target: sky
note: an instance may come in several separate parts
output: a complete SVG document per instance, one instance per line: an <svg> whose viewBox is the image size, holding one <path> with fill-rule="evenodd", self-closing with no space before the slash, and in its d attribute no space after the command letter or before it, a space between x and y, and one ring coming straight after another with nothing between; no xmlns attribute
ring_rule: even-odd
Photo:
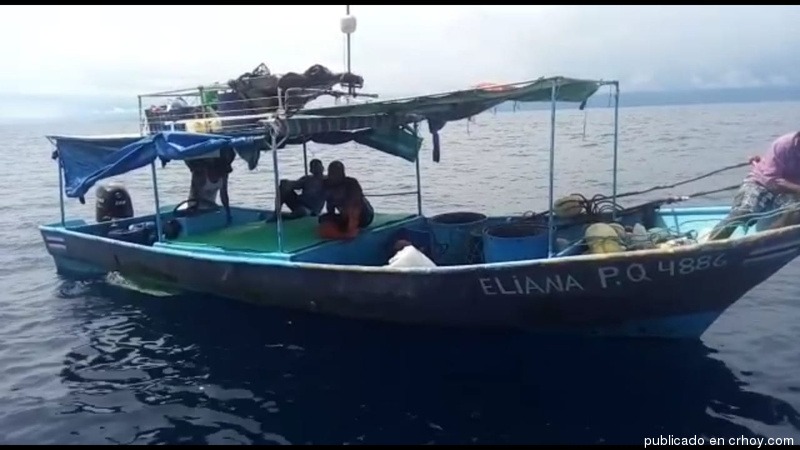
<svg viewBox="0 0 800 450"><path fill-rule="evenodd" d="M350 7L359 24L352 38L352 69L365 78L365 90L386 96L413 95L468 87L481 82L512 82L554 75L621 80L623 90L636 91L726 87L800 85L800 6L358 6ZM264 62L274 73L301 72L317 62L335 71L344 71L344 37L338 26L346 6L153 6L0 6L0 80L0 117L57 117L81 111L114 114L135 109L137 94L195 86L234 78Z"/></svg>

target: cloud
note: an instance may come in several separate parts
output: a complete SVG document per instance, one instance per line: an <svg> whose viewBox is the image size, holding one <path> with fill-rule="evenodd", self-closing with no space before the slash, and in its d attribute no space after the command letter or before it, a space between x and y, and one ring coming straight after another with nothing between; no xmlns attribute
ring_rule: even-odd
<svg viewBox="0 0 800 450"><path fill-rule="evenodd" d="M619 79L627 90L800 84L800 64L792 57L800 44L800 6L514 6L352 6L359 23L352 40L353 71L365 77L366 90L381 93L413 94L464 87L483 81L513 81L557 74L592 78ZM4 68L0 76L0 99L17 98L17 103L5 101L0 117L24 98L50 99L51 107L37 106L50 111L76 109L78 104L94 104L96 109L129 108L138 94L229 80L265 61L274 72L301 71L318 62L336 70L344 70L344 38L338 27L345 6L149 6L1 6L0 55Z"/></svg>
<svg viewBox="0 0 800 450"><path fill-rule="evenodd" d="M798 70L800 65L791 58L800 42L800 30L795 25L800 18L800 7L680 6L581 6L555 8L543 13L506 15L499 9L480 19L472 18L472 29L481 22L502 24L504 33L488 46L482 33L473 33L469 46L482 48L481 53L489 53L492 47L496 48L492 63L516 71L539 69L548 73L566 73L585 77L616 78L625 83L631 81L644 87L677 88L691 87L693 77L728 84L739 76L742 86L751 86L753 78L767 82L776 76L799 85Z"/></svg>

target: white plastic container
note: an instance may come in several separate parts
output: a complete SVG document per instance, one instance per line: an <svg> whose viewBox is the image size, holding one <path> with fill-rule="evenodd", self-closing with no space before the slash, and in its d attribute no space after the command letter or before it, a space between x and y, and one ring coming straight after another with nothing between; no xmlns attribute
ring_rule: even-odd
<svg viewBox="0 0 800 450"><path fill-rule="evenodd" d="M431 261L428 257L411 245L408 245L396 253L389 261L388 267L436 267L436 264Z"/></svg>

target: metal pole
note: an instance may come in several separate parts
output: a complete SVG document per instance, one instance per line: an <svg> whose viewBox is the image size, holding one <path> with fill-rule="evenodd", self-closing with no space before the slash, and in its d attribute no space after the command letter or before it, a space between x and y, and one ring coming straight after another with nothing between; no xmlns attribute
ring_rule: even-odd
<svg viewBox="0 0 800 450"><path fill-rule="evenodd" d="M154 191L155 209L155 214L157 237L159 243L163 240L163 232L160 211L160 205L155 160L151 162L151 173ZM138 98L140 129L140 136L144 136L145 128L143 117L142 102L142 98L141 94Z"/></svg>
<svg viewBox="0 0 800 450"><path fill-rule="evenodd" d="M346 37L346 42L347 50L346 48L347 58L347 74L351 73L351 33L348 33ZM352 86L348 86L348 92L351 97L354 93L354 89ZM350 15L350 5L346 5L346 15Z"/></svg>
<svg viewBox="0 0 800 450"><path fill-rule="evenodd" d="M201 85L199 88L198 86L198 91L200 99L201 107L201 116L202 120L207 118L206 113L206 105L205 100L204 89Z"/></svg>
<svg viewBox="0 0 800 450"><path fill-rule="evenodd" d="M139 128L140 136L144 135L144 129L145 129L143 117L142 100L142 96L140 95L136 97L138 98L139 125Z"/></svg>
<svg viewBox="0 0 800 450"><path fill-rule="evenodd" d="M555 132L556 110L557 80L553 80L551 91L551 123L550 144L549 167L549 205L548 228L548 258L553 256L554 232L554 175Z"/></svg>
<svg viewBox="0 0 800 450"><path fill-rule="evenodd" d="M418 216L422 216L422 207L421 184L421 178L420 167L419 152L418 152L415 159L416 184L417 190L416 189ZM419 128L418 122L414 122L414 132L415 140L417 140L419 135L418 126Z"/></svg>
<svg viewBox="0 0 800 450"><path fill-rule="evenodd" d="M280 192L279 170L277 152L277 143L274 129L270 129L271 141L271 147L273 158L274 181L275 185L275 209L277 228L278 252L283 253L283 236L281 208L282 202Z"/></svg>
<svg viewBox="0 0 800 450"><path fill-rule="evenodd" d="M271 147L273 159L273 164L275 191L275 210L277 230L278 251L283 254L283 237L282 218L281 211L282 201L280 193L280 181L278 160L277 151L277 127L271 127L269 129L271 140ZM281 120L285 115L283 100L283 89L277 88L278 100L278 109L275 120Z"/></svg>
<svg viewBox="0 0 800 450"><path fill-rule="evenodd" d="M303 156L305 175L307 176L309 173L308 163L307 150L307 144L305 141L303 144Z"/></svg>
<svg viewBox="0 0 800 450"><path fill-rule="evenodd" d="M64 192L63 169L62 161L59 153L58 155L57 162L58 166L59 192L60 207L61 223L62 227L65 227L65 213Z"/></svg>
<svg viewBox="0 0 800 450"><path fill-rule="evenodd" d="M612 199L613 205L616 206L618 165L618 122L619 100L619 82L614 82L615 91L614 100L614 126L613 149L613 172L612 195ZM615 207L612 210L612 220L616 220L617 211Z"/></svg>
<svg viewBox="0 0 800 450"><path fill-rule="evenodd" d="M347 69L348 73L350 72L351 68L351 56L350 52L351 48L351 37L349 32L346 37L347 53ZM350 15L350 5L346 5L346 15Z"/></svg>
<svg viewBox="0 0 800 450"><path fill-rule="evenodd" d="M160 212L160 203L159 199L155 160L151 162L151 172L152 176L156 211L155 215L158 240L160 243L162 240L162 226Z"/></svg>

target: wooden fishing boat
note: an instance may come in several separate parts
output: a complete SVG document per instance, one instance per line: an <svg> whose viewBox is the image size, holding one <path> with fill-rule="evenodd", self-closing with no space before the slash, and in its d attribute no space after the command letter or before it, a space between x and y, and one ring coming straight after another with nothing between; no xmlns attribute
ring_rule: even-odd
<svg viewBox="0 0 800 450"><path fill-rule="evenodd" d="M710 229L726 215L729 207L677 208L656 201L635 208L588 211L571 215L557 214L553 189L556 104L569 102L583 105L603 85L614 89L613 193L603 200L616 203L618 82L553 77L518 83L413 98L319 108L287 108L285 93L278 89L278 109L246 116L250 128L240 128L242 116L199 117L214 132L154 131L143 118L143 136L113 137L51 136L59 166L61 221L39 227L47 249L61 274L97 276L117 271L125 276L149 278L184 289L248 302L358 319L431 326L523 330L529 332L688 338L698 338L728 307L796 257L800 251L800 226L771 230L750 227L725 240L603 254L587 252L586 230L592 223L609 222L669 230L673 238ZM287 220L273 211L233 207L231 225L219 208L191 215L159 204L156 163L202 157L229 146L253 168L259 163L259 155L271 152L276 192L280 175L276 149L295 145L304 149L307 142L355 142L405 159L417 167L417 211L406 214L377 214L373 223L352 240L325 240L317 237L315 217ZM439 130L449 121L461 120L506 102L551 102L551 123L549 211L530 217L487 217L479 212L461 211L430 217L424 215L419 180L419 124L426 122L433 136L434 160L439 160ZM98 181L150 165L156 198L154 213L92 223L64 218L64 198L81 198ZM388 267L391 244L401 237L428 251L436 267ZM224 129L229 118L238 128ZM167 233L169 224L181 231Z"/></svg>

